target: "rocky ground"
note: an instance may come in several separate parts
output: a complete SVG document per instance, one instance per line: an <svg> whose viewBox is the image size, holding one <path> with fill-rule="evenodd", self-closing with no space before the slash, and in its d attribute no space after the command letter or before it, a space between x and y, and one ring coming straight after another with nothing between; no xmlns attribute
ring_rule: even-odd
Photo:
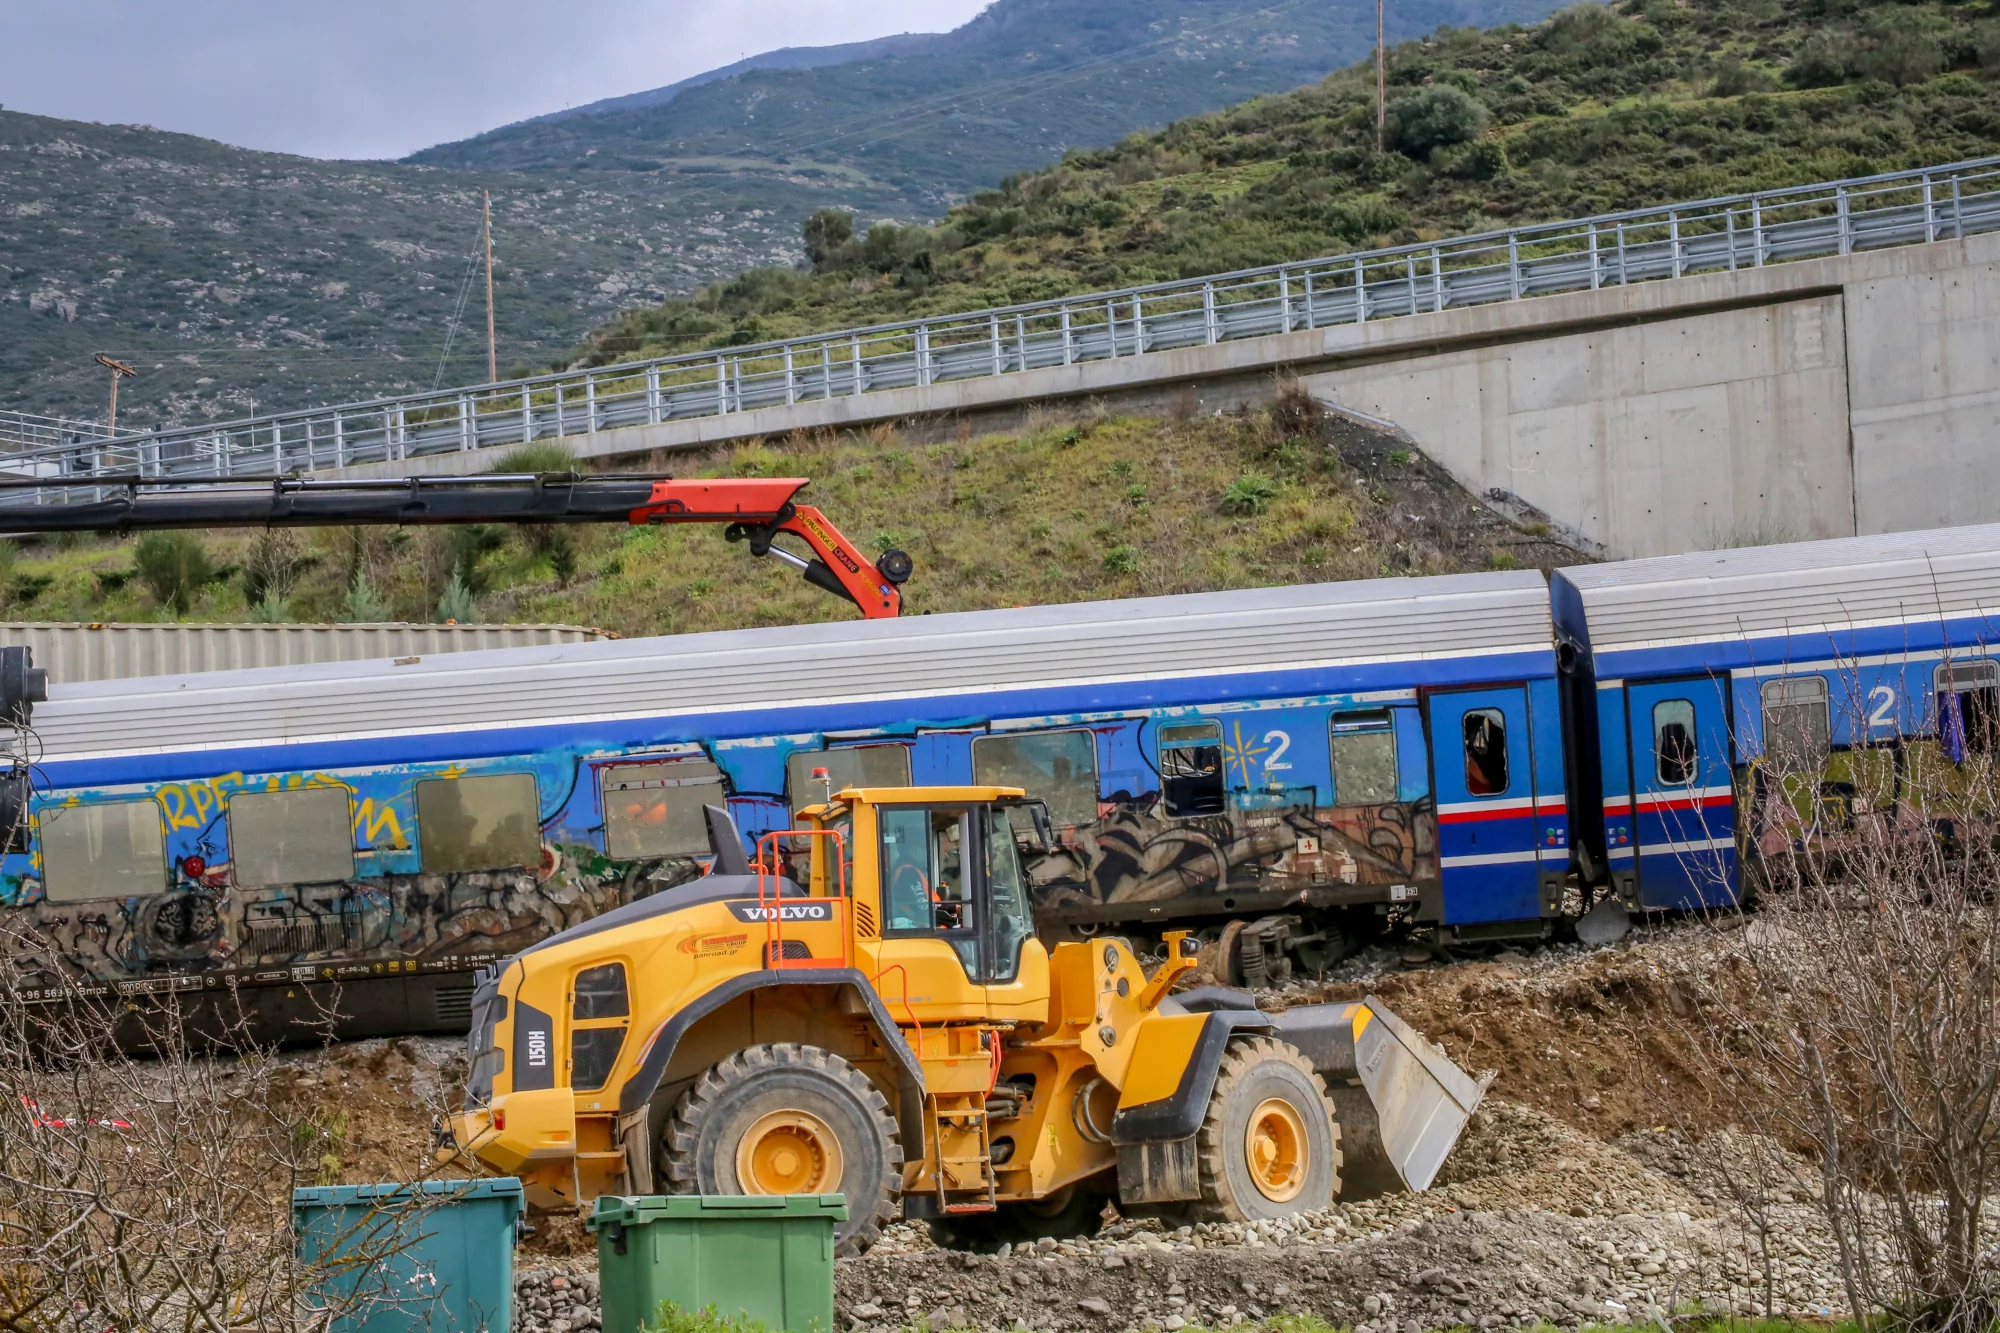
<svg viewBox="0 0 2000 1333"><path fill-rule="evenodd" d="M1284 1315L1308 1315L1362 1333L1663 1321L1670 1313L1764 1314L1767 1267L1772 1314L1812 1318L1838 1315L1844 1306L1831 1240L1806 1193L1787 1186L1797 1165L1773 1147L1709 1120L1661 1028L1665 1001L1658 963L1704 944L1692 931L1645 934L1609 950L1553 949L1468 963L1380 949L1348 962L1327 981L1293 985L1264 997L1272 1006L1343 994L1378 993L1470 1070L1495 1069L1494 1089L1431 1192L1350 1202L1281 1223L1163 1229L1158 1222L1112 1219L1099 1236L976 1255L936 1249L920 1226L896 1226L869 1255L839 1262L836 1311L843 1328L1161 1330L1267 1323ZM550 1219L522 1261L517 1329L569 1333L598 1326L591 1242L566 1219ZM1767 1234L1760 1237L1737 1202L1743 1181L1768 1180Z"/></svg>

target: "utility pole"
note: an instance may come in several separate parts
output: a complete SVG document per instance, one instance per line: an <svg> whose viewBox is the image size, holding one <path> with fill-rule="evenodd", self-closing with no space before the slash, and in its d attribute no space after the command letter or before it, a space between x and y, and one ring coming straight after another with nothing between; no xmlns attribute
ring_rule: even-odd
<svg viewBox="0 0 2000 1333"><path fill-rule="evenodd" d="M135 369L100 352L95 358L96 362L112 371L107 432L108 435L115 436L119 387L122 378L135 377L137 373Z"/></svg>
<svg viewBox="0 0 2000 1333"><path fill-rule="evenodd" d="M1377 136L1376 147L1378 153L1385 151L1386 95L1386 55L1384 41L1384 0L1377 0L1377 31L1376 54L1377 92L1377 113L1376 120Z"/></svg>
<svg viewBox="0 0 2000 1333"><path fill-rule="evenodd" d="M483 198L486 280L487 325L489 349L489 383L497 382L497 346L494 297L492 234L491 227L490 191L484 191Z"/></svg>

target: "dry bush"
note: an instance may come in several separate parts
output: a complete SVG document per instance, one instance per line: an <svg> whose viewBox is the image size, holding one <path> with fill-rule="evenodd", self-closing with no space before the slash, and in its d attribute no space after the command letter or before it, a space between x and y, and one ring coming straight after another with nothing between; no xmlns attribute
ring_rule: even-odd
<svg viewBox="0 0 2000 1333"><path fill-rule="evenodd" d="M65 984L61 959L46 941L11 923L0 927L0 951L10 967L0 999L0 1331L7 1333L222 1333L226 1330L319 1333L362 1306L393 1302L421 1324L436 1295L389 1289L394 1257L427 1230L423 1209L371 1214L334 1238L339 1264L309 1265L296 1252L289 1201L294 1187L319 1183L327 1131L290 1091L291 1069L238 1031L209 1031L233 1047L231 1055L203 1055L186 1036L181 1007L168 999L127 1004Z"/></svg>
<svg viewBox="0 0 2000 1333"><path fill-rule="evenodd" d="M1270 424L1281 439L1316 439L1325 421L1325 410L1297 378L1287 378L1279 381L1275 398L1269 411Z"/></svg>
<svg viewBox="0 0 2000 1333"><path fill-rule="evenodd" d="M2000 801L1994 754L1968 747L1956 763L1937 738L1827 753L1822 740L1809 736L1752 764L1751 863L1759 891L1753 920L1718 914L1711 960L1678 973L1679 1021L1730 1118L1800 1155L1778 1156L1728 1184L1761 1238L1769 1199L1795 1189L1815 1199L1837 1239L1841 1273L1853 1311L1878 1313L1892 1326L1938 1330L1989 1329L2000 1316L2000 1202L1993 1198L2000 1166L2000 930L1996 921L1995 824ZM1870 735L1864 718L1851 735ZM1846 694L1866 697L1857 680Z"/></svg>

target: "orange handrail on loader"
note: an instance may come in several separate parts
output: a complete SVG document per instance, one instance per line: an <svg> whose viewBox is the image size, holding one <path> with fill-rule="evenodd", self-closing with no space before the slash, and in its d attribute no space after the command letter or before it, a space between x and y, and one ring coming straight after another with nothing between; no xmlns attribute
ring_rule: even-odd
<svg viewBox="0 0 2000 1333"><path fill-rule="evenodd" d="M786 954L782 929L785 903L782 893L784 878L779 839L793 837L832 838L836 881L834 895L790 900L797 907L815 903L828 904L827 920L837 922L840 947L838 966L845 968L852 965L851 933L844 836L838 829L797 829L769 832L759 839L757 860L759 913L766 924L765 962L768 969L823 968L834 964L832 959L812 956L808 949L802 957L793 958ZM763 851L767 843L771 847L768 859Z"/></svg>

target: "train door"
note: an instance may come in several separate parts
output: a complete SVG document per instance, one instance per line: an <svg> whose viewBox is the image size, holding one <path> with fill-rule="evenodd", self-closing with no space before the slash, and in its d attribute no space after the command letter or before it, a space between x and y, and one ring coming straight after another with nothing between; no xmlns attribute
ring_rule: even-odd
<svg viewBox="0 0 2000 1333"><path fill-rule="evenodd" d="M1444 925L1526 920L1540 916L1535 782L1526 687L1510 686L1430 694L1426 702L1433 748Z"/></svg>
<svg viewBox="0 0 2000 1333"><path fill-rule="evenodd" d="M1707 676L1626 685L1632 840L1636 849L1640 907L1668 911L1734 902L1736 815L1731 773L1726 682Z"/></svg>

